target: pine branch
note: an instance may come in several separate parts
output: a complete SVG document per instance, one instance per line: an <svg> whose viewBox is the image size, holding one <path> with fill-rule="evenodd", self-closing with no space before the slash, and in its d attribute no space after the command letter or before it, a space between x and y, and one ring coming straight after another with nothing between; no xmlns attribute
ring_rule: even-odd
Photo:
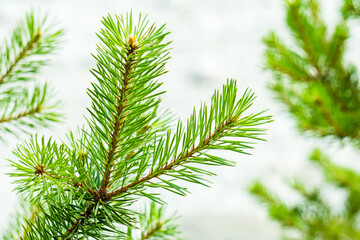
<svg viewBox="0 0 360 240"><path fill-rule="evenodd" d="M62 238L62 240L68 240L72 239L72 237L79 229L79 228L84 222L87 218L91 217L92 212L95 206L95 204L91 204L80 216L81 217L77 218L73 224L64 235Z"/></svg>
<svg viewBox="0 0 360 240"><path fill-rule="evenodd" d="M48 126L50 122L58 122L61 117L61 115L55 112L54 109L58 108L59 104L49 92L47 84L43 85L35 86L33 90L23 89L21 95L10 95L0 110L0 131L9 132L16 135L17 133L26 132L35 126Z"/></svg>
<svg viewBox="0 0 360 240"><path fill-rule="evenodd" d="M318 149L314 149L310 156L310 160L319 165L325 176L329 181L337 185L338 187L343 188L348 191L354 193L360 193L360 176L358 172L346 167L342 167L331 162L328 156L326 156L323 152ZM360 210L360 208L356 210L358 211Z"/></svg>
<svg viewBox="0 0 360 240"><path fill-rule="evenodd" d="M154 227L150 229L141 236L141 240L144 240L149 239L154 235L162 228L163 224L162 222L158 222L157 224L153 226Z"/></svg>
<svg viewBox="0 0 360 240"><path fill-rule="evenodd" d="M21 118L31 116L41 112L41 105L38 105L33 108L26 111L22 112L15 116L11 116L0 118L0 124L6 122L10 122L15 120L19 120Z"/></svg>
<svg viewBox="0 0 360 240"><path fill-rule="evenodd" d="M145 212L145 214L139 216L140 220L140 224L141 236L140 240L153 239L180 239L179 234L178 226L175 222L177 217L175 215L167 217L165 215L165 208L162 206L157 206L153 201L149 208Z"/></svg>
<svg viewBox="0 0 360 240"><path fill-rule="evenodd" d="M105 193L100 190L95 192L94 199L95 204L109 201L132 190L139 191L146 182L156 188L157 184L148 182L153 179L159 179L160 176L167 175L176 178L197 183L201 183L197 176L184 172L184 174L177 176L171 173L175 171L175 168L180 166L185 167L184 164L195 162L199 164L228 165L233 165L233 163L221 158L206 154L206 158L200 158L203 151L212 148L216 148L216 142L219 142L222 138L231 136L236 131L245 131L237 136L243 135L250 138L256 138L256 132L260 130L251 128L251 124L262 124L262 121L267 122L269 118L257 118L257 114L253 116L240 118L241 113L248 108L253 98L250 93L245 93L239 102L233 105L234 109L228 110L235 115L225 115L225 121L219 120L219 123L223 122L211 132L202 134L207 136L198 146L193 146L188 150L184 150L179 156L169 161L165 158L170 155L164 155L164 159L158 159L159 163L161 163L157 169L153 169L145 176L141 178L137 177L129 184L109 193ZM215 94L213 98L213 105L210 109L215 109L221 107L228 108L225 104L228 102L224 98L228 96L231 98L236 90L234 81L229 81L228 85L224 87L224 95L219 96ZM63 239L71 239L71 235L78 230L78 226L87 218L91 217L94 206L92 203L74 222L69 229ZM162 187L179 194L183 194L181 188L167 181L162 181L169 185L168 187L164 186ZM241 148L248 147L240 141L237 141ZM158 148L165 149L169 148L169 146L158 145ZM199 169L187 167L195 172L201 172ZM242 130L237 129L242 125L249 127ZM173 139L184 130L178 130ZM214 121L217 116L210 116L208 117ZM166 140L164 142L173 142L176 140ZM235 151L235 142L231 142ZM191 145L185 142L181 145ZM219 150L224 146L218 145ZM194 138L199 137L195 133ZM142 172L142 168L136 170ZM195 118L194 114L190 119ZM200 112L205 112L203 108ZM212 125L210 120L208 124ZM196 141L193 138L191 142ZM179 146L179 143L174 144Z"/></svg>
<svg viewBox="0 0 360 240"><path fill-rule="evenodd" d="M43 59L45 55L51 53L57 46L59 42L59 38L63 34L62 30L54 30L56 29L51 21L49 21L47 16L38 19L33 12L26 15L25 20L18 23L12 34L11 38L0 47L0 74L0 84L11 82L24 81L33 80L40 67L48 62Z"/></svg>
<svg viewBox="0 0 360 240"><path fill-rule="evenodd" d="M134 59L132 56L135 52L136 46L133 47L133 43L130 43L130 48L127 53L126 58L125 66L125 70L122 81L123 83L123 88L119 91L121 92L120 97L118 101L118 105L116 107L116 113L114 117L114 124L113 122L114 127L113 131L111 135L111 140L108 152L107 154L108 158L105 167L104 175L100 191L106 194L107 188L109 184L110 180L111 169L113 166L114 157L116 149L118 145L118 141L117 137L119 134L125 118L124 110L127 104L127 100L128 90L131 79L129 76L132 70L134 63ZM120 115L120 120L119 118Z"/></svg>
<svg viewBox="0 0 360 240"><path fill-rule="evenodd" d="M6 230L2 232L2 238L0 239L7 240L12 240L16 239L21 240L27 240L26 236L31 229L30 225L35 222L39 212L38 205L32 205L28 203L25 199L21 199L19 202L20 207L15 213L9 220L8 226Z"/></svg>
<svg viewBox="0 0 360 240"><path fill-rule="evenodd" d="M304 81L304 82L313 80L315 78L309 72L310 65L309 61L305 58L301 56L294 51L290 50L285 44L281 42L274 32L272 32L262 40L267 47L265 54L267 60L266 65L272 69L289 76L291 79L295 79L299 81Z"/></svg>
<svg viewBox="0 0 360 240"><path fill-rule="evenodd" d="M360 15L360 5L358 1L354 0L344 0L343 8L342 9L342 13L345 18L358 18Z"/></svg>
<svg viewBox="0 0 360 240"><path fill-rule="evenodd" d="M332 115L328 110L324 104L321 99L317 99L319 100L315 101L316 107L317 105L328 124L330 126L334 129L335 135L336 135L340 138L343 138L347 136L341 128L334 119Z"/></svg>
<svg viewBox="0 0 360 240"><path fill-rule="evenodd" d="M39 211L38 206L34 206L34 209L32 211L30 216L27 221L31 223L35 222L36 218L37 218L39 213L38 213ZM31 232L31 228L29 224L30 223L28 223L25 228L23 234L22 238L18 239L21 240L22 240L26 239L26 235L30 230Z"/></svg>
<svg viewBox="0 0 360 240"><path fill-rule="evenodd" d="M46 55L52 53L59 43L59 39L62 34L62 30L57 30L47 18L46 16L42 18L37 18L33 12L26 15L25 20L18 23L10 38L0 46L0 132L8 132L18 136L20 132L26 132L31 128L38 125L47 127L50 121L59 121L60 115L53 110L58 107L59 102L55 102L50 94L46 84L31 83L30 80L35 80L36 75L39 71L40 67L48 63L48 59L44 59ZM0 139L4 140L5 135L0 133Z"/></svg>
<svg viewBox="0 0 360 240"><path fill-rule="evenodd" d="M26 45L16 57L13 63L12 62L6 71L0 78L0 86L3 82L4 84L5 79L10 76L17 64L26 57L29 52L34 48L34 45L38 44L40 40L41 36L41 32L39 30L37 33Z"/></svg>
<svg viewBox="0 0 360 240"><path fill-rule="evenodd" d="M215 129L213 133L204 140L202 144L192 148L177 158L172 159L171 161L162 166L155 172L151 172L144 177L135 181L128 185L109 193L107 198L112 198L124 193L125 193L133 188L148 182L152 179L157 178L161 175L166 175L168 171L174 170L178 166L180 166L185 163L188 159L193 157L205 149L210 147L212 142L217 141L225 133L231 129L231 127L235 125L237 120L232 117L218 128ZM160 160L162 162L164 161Z"/></svg>
<svg viewBox="0 0 360 240"><path fill-rule="evenodd" d="M310 22L302 13L303 8L304 4L299 0L294 1L287 1L288 13L287 18L287 22L292 31L295 36L295 40L299 42L307 55L311 64L314 66L318 74L322 76L322 70L319 64L319 56L315 47L319 47L322 45L317 43L323 39L311 38L314 34L315 31L318 31L319 36L323 37L324 31L320 28L315 28Z"/></svg>
<svg viewBox="0 0 360 240"><path fill-rule="evenodd" d="M360 96L359 79L355 67L346 63L344 59L344 53L349 33L346 22L340 20L331 35L327 35L327 28L321 17L318 0L308 0L304 1L296 0L294 1L286 1L287 9L287 24L294 36L295 41L302 50L296 50L292 47L287 46L272 32L263 40L267 47L265 52L266 62L266 67L274 73L274 81L269 85L276 95L278 99L284 103L295 118L301 131L308 131L319 136L332 136L339 139L350 139L357 146L359 145L360 125L357 119L359 118Z"/></svg>
<svg viewBox="0 0 360 240"><path fill-rule="evenodd" d="M17 170L12 175L18 185L17 190L24 194L34 202L40 201L46 203L46 208L42 210L43 216L32 230L42 234L42 239L73 239L84 238L102 239L106 236L124 236L117 226L133 227L137 214L131 210L130 206L142 196L157 202L162 202L156 193L147 192L149 188L160 188L182 195L186 195L187 189L176 184L174 180L181 180L208 186L208 180L204 178L215 174L196 165L234 166L235 162L217 156L218 150L227 150L247 154L254 141L261 140L265 130L257 127L270 121L270 116L263 116L263 112L246 114L254 99L254 94L248 90L238 99L236 80L228 80L221 91L215 91L209 108L204 102L198 111L194 110L185 126L179 120L175 130L169 127L170 118L159 113L160 96L164 93L158 90L161 85L157 79L166 72L165 64L168 59L168 42L162 42L167 34L163 26L158 28L140 16L137 25L133 25L132 14L113 17L107 16L103 20L104 27L98 35L101 41L97 46L97 54L93 56L97 61L97 67L91 71L97 80L88 91L91 101L90 116L87 120L88 126L81 129L79 137L70 132L68 142L57 143L51 140L33 138L18 147L15 154L19 160L10 164ZM148 232L141 235L147 238L153 234L163 232L163 228L148 228Z"/></svg>
<svg viewBox="0 0 360 240"><path fill-rule="evenodd" d="M347 23L342 20L336 26L332 34L327 35L327 27L321 17L319 1L315 0L295 1L286 0L287 10L287 23L300 50L296 50L283 44L272 31L264 41L267 46L265 54L266 60L266 67L273 71L274 79L270 87L277 97L288 109L295 118L300 130L308 131L322 137L332 136L339 140L347 139L359 146L360 126L359 121L360 97L359 78L355 67L347 63L344 59L346 44L349 34ZM358 224L360 205L359 173L351 169L332 163L330 159L318 150L314 150L310 158L314 162L319 166L326 177L327 184L340 188L347 194L342 209L333 210L333 206L323 197L322 186L312 189L296 180L290 185L302 199L296 203L290 206L284 203L279 196L274 195L260 182L253 183L249 190L259 201L265 204L271 218L279 223L283 228L283 239L360 239L360 230ZM356 1L345 0L343 16L348 17L356 15Z"/></svg>
<svg viewBox="0 0 360 240"><path fill-rule="evenodd" d="M158 240L178 240L182 239L180 236L180 232L178 229L177 219L178 217L174 214L170 215L166 214L166 210L164 206L158 205L154 202L152 202L145 209L140 212L136 220L136 225L127 228L126 230L127 234L125 239L130 240L136 239L143 240L149 239Z"/></svg>

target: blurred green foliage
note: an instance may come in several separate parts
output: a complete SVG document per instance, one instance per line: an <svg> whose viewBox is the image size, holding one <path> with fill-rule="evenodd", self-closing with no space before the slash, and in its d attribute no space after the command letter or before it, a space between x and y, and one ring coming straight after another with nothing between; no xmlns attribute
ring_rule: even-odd
<svg viewBox="0 0 360 240"><path fill-rule="evenodd" d="M357 68L344 59L347 41L350 35L346 20L350 17L358 17L360 12L360 1L345 0L342 10L343 18L331 31L321 17L320 6L318 0L286 0L286 21L293 38L292 44L285 44L276 33L271 32L264 38L266 67L275 75L268 85L276 97L286 108L296 121L300 132L305 132L317 137L330 137L331 139L351 144L356 148L360 148L360 89ZM327 156L318 149L314 149L309 159L320 168L326 178L327 183L345 191L346 195L341 211L335 211L322 194L321 187L311 189L296 179L289 185L302 196L302 201L296 205L290 206L266 188L263 183L257 181L250 186L249 190L253 195L267 206L270 217L279 223L284 229L283 239L314 239L318 240L343 239L360 239L359 213L360 207L360 175L357 171L334 164Z"/></svg>
<svg viewBox="0 0 360 240"><path fill-rule="evenodd" d="M60 103L54 97L47 84L41 83L38 78L38 74L41 68L49 62L48 56L55 51L59 44L63 31L56 26L55 22L49 19L46 15L40 16L33 12L29 12L24 19L18 22L11 35L0 46L0 140L6 141L6 132L18 136L23 132L27 132L31 129L37 126L48 126L50 122L59 121L61 116L56 109Z"/></svg>

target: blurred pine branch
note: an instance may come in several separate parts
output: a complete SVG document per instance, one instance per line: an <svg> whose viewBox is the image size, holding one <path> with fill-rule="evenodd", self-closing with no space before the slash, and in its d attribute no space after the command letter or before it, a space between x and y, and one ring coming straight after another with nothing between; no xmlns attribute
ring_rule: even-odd
<svg viewBox="0 0 360 240"><path fill-rule="evenodd" d="M23 20L19 21L9 38L4 41L0 46L0 141L6 141L7 137L6 133L10 133L19 137L24 132L28 132L30 129L41 126L47 126L52 122L59 121L61 116L57 111L59 101L53 99L53 95L49 88L47 83L41 83L38 79L38 75L41 68L49 62L48 55L52 54L59 44L63 31L56 26L54 22L50 21L47 16L39 16L33 12L29 12ZM33 223L37 220L38 212L38 204L31 204L23 199L20 202L20 208L15 214L11 220L8 228L2 233L2 239L6 240L24 238Z"/></svg>
<svg viewBox="0 0 360 240"><path fill-rule="evenodd" d="M360 147L360 88L358 75L356 67L348 63L344 58L349 32L346 17L359 17L359 1L345 1L342 9L344 18L331 31L322 19L319 2L315 0L285 0L287 16L286 21L293 38L294 46L287 46L276 33L272 32L264 38L266 67L275 75L269 86L276 97L286 108L297 123L300 132L310 133L314 136L323 138L330 137L345 144L349 143L358 148ZM258 199L267 206L269 215L284 228L284 239L335 239L360 239L360 229L358 224L360 205L360 175L357 171L336 165L323 153L316 148L309 158L320 167L326 177L327 183L344 190L347 195L341 212L336 212L324 198L321 194L321 187L312 189L297 180L293 181L290 185L302 198L301 202L291 207L266 188L263 183L257 181L250 186L249 191Z"/></svg>
<svg viewBox="0 0 360 240"><path fill-rule="evenodd" d="M30 11L23 20L19 22L13 31L9 39L5 40L0 46L0 140L4 140L6 131L18 136L21 132L26 132L36 126L47 126L51 122L60 120L60 114L56 112L59 102L53 99L53 95L49 89L48 84L42 84L38 81L37 76L41 67L48 63L48 55L54 52L58 45L63 31L56 26L54 22L50 21L47 16L40 17Z"/></svg>

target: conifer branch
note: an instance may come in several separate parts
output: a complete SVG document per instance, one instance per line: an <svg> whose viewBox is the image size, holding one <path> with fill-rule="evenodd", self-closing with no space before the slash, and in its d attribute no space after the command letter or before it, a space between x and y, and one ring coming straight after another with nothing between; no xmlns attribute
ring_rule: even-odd
<svg viewBox="0 0 360 240"><path fill-rule="evenodd" d="M9 219L9 223L7 228L4 232L2 230L1 239L6 240L27 240L29 234L32 230L32 225L36 223L40 213L38 204L33 205L24 199L21 199L18 204L20 207L16 210L14 215Z"/></svg>
<svg viewBox="0 0 360 240"><path fill-rule="evenodd" d="M0 45L0 83L1 87L0 96L0 132L1 130L0 139L3 140L4 132L8 132L18 136L20 132L26 132L35 126L47 126L50 121L59 121L60 115L53 110L60 104L50 96L47 84L30 83L29 80L36 80L36 75L41 67L49 61L44 59L46 55L52 53L59 43L59 39L62 34L62 30L53 29L52 23L45 17L39 18L32 12L26 15L25 20L19 22L15 28L10 38Z"/></svg>
<svg viewBox="0 0 360 240"><path fill-rule="evenodd" d="M0 47L0 72L3 72L0 76L0 84L7 82L12 82L32 80L34 79L34 74L38 73L40 67L48 63L43 59L45 55L51 53L55 49L59 42L59 38L63 33L63 31L55 28L47 16L39 18L32 12L26 15L25 20L18 23L12 34L11 38ZM41 58L33 58L36 56Z"/></svg>
<svg viewBox="0 0 360 240"><path fill-rule="evenodd" d="M154 235L160 230L161 230L162 227L164 223L162 222L157 222L156 224L141 236L141 240L144 240L149 239Z"/></svg>
<svg viewBox="0 0 360 240"><path fill-rule="evenodd" d="M216 155L216 150L226 150L246 154L254 142L262 139L265 129L257 127L271 121L271 116L263 116L263 112L248 114L243 113L250 108L255 97L248 89L242 96L238 98L236 80L230 79L223 86L222 92L215 91L209 107L203 102L198 111L194 110L184 127L179 120L175 130L169 127L170 118L159 113L160 95L164 93L158 90L161 84L157 79L165 73L165 64L169 57L168 43L163 41L168 34L163 26L157 27L140 16L137 25L133 24L132 13L125 16L105 17L102 22L104 26L98 35L101 41L97 46L97 54L93 56L97 61L97 67L91 71L97 80L88 91L92 102L87 121L89 129L83 127L80 136L68 135L70 144L63 142L59 144L52 140L34 137L27 143L20 145L14 152L19 161L12 161L11 165L16 169L16 173L11 174L19 185L16 189L35 202L41 201L46 203L46 208L42 209L43 218L38 219L39 223L32 226L34 232L40 232L43 239L49 240L55 237L65 240L83 238L101 239L107 235L123 234L117 230L117 226L133 227L137 214L129 207L142 196L157 202L163 202L156 194L146 192L148 188L160 188L182 195L187 193L187 189L176 184L174 180L182 180L207 186L209 181L204 178L215 174L197 166L203 165L226 166L234 166L235 162ZM165 221L155 221L162 214L158 213L151 220L152 224L147 224L146 231L141 234L145 239L157 235L175 233L175 227Z"/></svg>
<svg viewBox="0 0 360 240"><path fill-rule="evenodd" d="M344 0L344 3L342 9L342 13L345 18L356 18L360 17L360 5L358 1L356 0Z"/></svg>
<svg viewBox="0 0 360 240"><path fill-rule="evenodd" d="M30 51L34 48L34 45L38 44L40 41L41 36L41 32L39 30L36 35L31 39L30 40L19 53L16 57L13 63L11 64L10 65L7 70L0 78L0 86L3 82L4 84L5 79L12 73L14 68L19 62L20 61L25 58Z"/></svg>
<svg viewBox="0 0 360 240"><path fill-rule="evenodd" d="M221 135L230 130L233 125L235 124L237 119L235 119L232 116L229 120L224 123L205 139L202 144L192 148L177 158L175 158L170 161L155 172L150 172L144 177L135 181L128 185L109 193L107 198L112 198L124 193L125 193L131 189L151 180L152 179L157 178L161 175L166 175L168 171L172 170L176 167L184 163L188 159L192 157L196 154L210 146L212 142L218 140Z"/></svg>
<svg viewBox="0 0 360 240"><path fill-rule="evenodd" d="M1 123L10 122L16 120L18 120L24 117L30 117L36 114L36 113L40 113L42 109L42 107L40 104L32 108L20 113L15 116L11 116L0 118L0 125Z"/></svg>
<svg viewBox="0 0 360 240"><path fill-rule="evenodd" d="M55 102L56 100L50 95L48 87L46 83L45 85L35 86L33 90L22 89L23 92L19 96L15 95L10 97L8 102L0 110L0 131L6 131L14 134L22 132L28 132L28 129L32 128L35 126L48 126L50 122L57 122L62 116L54 111L59 105L59 102Z"/></svg>
<svg viewBox="0 0 360 240"><path fill-rule="evenodd" d="M346 135L342 130L335 120L334 120L332 115L331 114L324 105L324 104L319 98L315 103L318 107L322 113L325 119L328 123L334 130L336 135L340 138L342 138L346 137Z"/></svg>
<svg viewBox="0 0 360 240"><path fill-rule="evenodd" d="M287 46L272 32L263 40L267 47L265 52L266 62L266 67L274 72L274 80L269 86L277 96L287 107L297 121L300 130L309 131L319 136L332 136L340 139L349 138L357 147L360 143L358 138L360 131L359 117L360 97L359 78L355 68L344 61L344 53L349 33L347 23L343 21L339 22L330 36L327 32L327 28L322 19L320 13L318 0L302 0L286 1L287 9L287 24L294 36L295 42L303 51L295 50Z"/></svg>
<svg viewBox="0 0 360 240"><path fill-rule="evenodd" d="M349 31L347 24L344 19L339 22L330 36L327 32L327 28L320 14L320 6L318 0L285 0L287 7L287 25L292 32L295 40L304 52L285 47L272 31L264 41L267 47L265 55L267 67L274 73L274 79L270 86L279 99L288 109L295 118L300 130L305 130L322 137L333 136L337 140L349 139L356 147L360 147L360 89L358 73L354 66L348 64L344 57ZM266 205L269 216L284 228L283 239L360 239L360 229L357 221L360 208L360 176L357 171L335 164L316 148L311 155L310 160L316 163L321 169L326 178L327 188L330 183L335 188L340 188L346 193L342 208L334 211L331 204L323 197L322 186L311 189L296 179L291 186L302 199L295 204L287 204L266 188L264 184L257 182L253 183L249 190L258 200ZM355 17L360 6L360 1L346 0L342 11L345 17Z"/></svg>
<svg viewBox="0 0 360 240"><path fill-rule="evenodd" d="M178 240L182 239L180 236L180 232L178 229L178 225L176 221L178 217L175 215L166 216L165 210L166 210L164 206L158 205L153 202L151 202L150 206L145 208L138 216L136 228L128 228L128 234L126 239L128 240L139 239L137 240L155 239L159 239Z"/></svg>
<svg viewBox="0 0 360 240"><path fill-rule="evenodd" d="M289 1L288 4L289 9L288 16L288 21L289 25L293 27L294 34L298 36L297 40L301 40L303 44L302 46L307 54L311 64L314 66L317 71L318 75L322 75L322 71L318 63L318 60L314 57L317 55L310 40L306 30L308 26L308 22L303 20L305 19L300 15L301 2L300 4L299 1Z"/></svg>
<svg viewBox="0 0 360 240"><path fill-rule="evenodd" d="M114 128L111 134L111 139L107 156L108 156L107 161L105 165L104 175L102 183L100 190L101 194L106 194L108 185L109 185L111 173L111 169L113 166L114 157L116 150L118 146L118 136L125 118L125 113L124 113L127 103L128 94L129 86L132 77L129 76L132 70L134 63L134 56L136 47L134 47L130 41L128 45L129 46L128 53L127 51L124 67L125 71L123 75L123 79L121 80L123 85L122 89L119 89L120 95L118 100L118 104L116 107L116 113L114 117L114 122L113 124Z"/></svg>
<svg viewBox="0 0 360 240"><path fill-rule="evenodd" d="M62 240L71 240L74 234L78 231L80 226L84 223L84 221L90 217L93 210L96 204L92 203L74 222L67 231L62 238Z"/></svg>
<svg viewBox="0 0 360 240"><path fill-rule="evenodd" d="M26 239L26 235L30 230L31 232L31 228L30 223L34 223L36 219L37 218L39 213L39 209L37 205L35 205L32 210L31 215L28 219L26 225L25 229L24 230L22 238L18 239L19 240L24 240Z"/></svg>

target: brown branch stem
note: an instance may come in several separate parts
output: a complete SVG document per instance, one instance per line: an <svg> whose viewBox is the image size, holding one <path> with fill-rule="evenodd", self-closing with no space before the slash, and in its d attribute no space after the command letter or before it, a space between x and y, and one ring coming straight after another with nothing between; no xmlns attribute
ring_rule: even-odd
<svg viewBox="0 0 360 240"><path fill-rule="evenodd" d="M129 76L132 70L134 60L133 56L136 47L130 47L127 53L127 57L129 57L125 64L125 70L122 81L123 82L123 86L121 90L120 96L118 99L118 104L116 107L116 112L114 118L113 131L111 135L111 141L109 144L109 149L107 155L107 160L105 165L105 169L103 175L104 175L101 187L99 191L102 193L106 193L110 180L112 165L113 167L114 158L118 144L118 136L124 122L125 116L124 114L126 106L127 98L127 92L129 89L129 83L131 79Z"/></svg>
<svg viewBox="0 0 360 240"><path fill-rule="evenodd" d="M39 30L36 34L27 44L22 50L16 57L14 61L9 67L5 73L0 77L0 84L4 83L6 78L13 72L14 68L19 62L21 60L27 55L27 53L33 49L35 44L37 44L40 40L41 36L41 32Z"/></svg>
<svg viewBox="0 0 360 240"><path fill-rule="evenodd" d="M123 84L122 89L119 89L120 95L117 99L118 99L118 103L116 107L116 112L114 115L113 129L111 135L111 140L108 147L107 158L103 174L103 178L102 183L100 188L96 191L92 189L88 188L88 191L93 195L94 201L81 215L67 231L62 239L68 239L68 240L72 238L71 234L77 231L79 227L84 221L84 219L90 217L92 210L97 202L101 201L105 202L111 199L108 196L107 190L109 185L115 156L118 146L119 141L118 136L124 123L125 117L124 113L126 108L127 97L127 93L129 89L129 84L131 80L130 74L132 70L134 62L134 58L133 56L137 47L137 45L130 44L128 48L127 55L128 59L125 64L125 70L123 73L123 77L121 80Z"/></svg>
<svg viewBox="0 0 360 240"><path fill-rule="evenodd" d="M93 209L94 209L95 205L95 203L92 203L76 220L68 230L62 238L62 240L69 240L72 238L71 234L72 234L78 230L80 225L82 225L86 219L90 217Z"/></svg>
<svg viewBox="0 0 360 240"><path fill-rule="evenodd" d="M157 177L162 174L164 174L175 167L180 165L186 161L186 160L194 155L210 144L214 140L218 139L218 138L223 132L227 130L230 125L231 125L239 119L239 117L236 118L232 117L224 123L211 134L209 134L202 144L192 148L188 151L177 158L172 159L172 160L162 167L155 173L151 172L144 177L133 182L132 183L110 193L105 193L105 198L101 200L105 202L110 201L114 197L126 192L133 188L150 180ZM70 240L72 237L68 238L73 232L77 230L77 227L82 219L84 219L84 212L75 222L70 228L62 239L65 240L65 239ZM85 210L87 217L90 217L92 209L94 208L95 203L93 203ZM95 199L94 199L96 203L101 199L94 195ZM96 194L99 195L99 191L96 191Z"/></svg>
<svg viewBox="0 0 360 240"><path fill-rule="evenodd" d="M314 102L316 103L316 104L319 108L323 115L325 120L327 121L329 125L333 127L334 130L336 135L340 138L344 138L346 135L342 129L339 126L333 118L331 114L327 109L323 102L319 100L318 100Z"/></svg>
<svg viewBox="0 0 360 240"><path fill-rule="evenodd" d="M136 186L140 185L167 172L171 170L175 167L184 163L187 159L191 157L200 151L205 147L209 145L211 141L216 140L220 134L224 132L227 128L229 126L236 121L233 117L224 123L204 140L202 144L192 148L188 151L177 158L175 158L159 169L156 173L150 172L145 176L121 188L107 194L108 198L112 198L117 196L128 191Z"/></svg>
<svg viewBox="0 0 360 240"><path fill-rule="evenodd" d="M294 5L290 6L294 19L298 32L300 40L301 38L305 46L303 46L306 53L309 58L310 62L314 67L319 75L322 75L322 70L319 65L317 60L314 55L314 52L311 46L310 40L305 30L305 25L304 27L303 22L299 15L298 8L297 10Z"/></svg>
<svg viewBox="0 0 360 240"><path fill-rule="evenodd" d="M41 112L42 108L41 105L39 105L26 111L22 112L15 116L10 116L2 118L0 118L0 124L2 123L9 122L20 119L21 118L36 114L34 113L38 113Z"/></svg>
<svg viewBox="0 0 360 240"><path fill-rule="evenodd" d="M33 210L30 217L28 219L29 222L31 223L35 222L36 218L37 215L39 210L38 208L38 204L37 203ZM31 230L30 228L30 224L27 222L26 226L23 233L23 238L22 236L21 240L25 240L26 238L26 233L27 233Z"/></svg>
<svg viewBox="0 0 360 240"><path fill-rule="evenodd" d="M163 222L157 222L156 225L151 228L145 233L141 236L141 240L144 240L149 239L158 231L159 231L164 224Z"/></svg>

